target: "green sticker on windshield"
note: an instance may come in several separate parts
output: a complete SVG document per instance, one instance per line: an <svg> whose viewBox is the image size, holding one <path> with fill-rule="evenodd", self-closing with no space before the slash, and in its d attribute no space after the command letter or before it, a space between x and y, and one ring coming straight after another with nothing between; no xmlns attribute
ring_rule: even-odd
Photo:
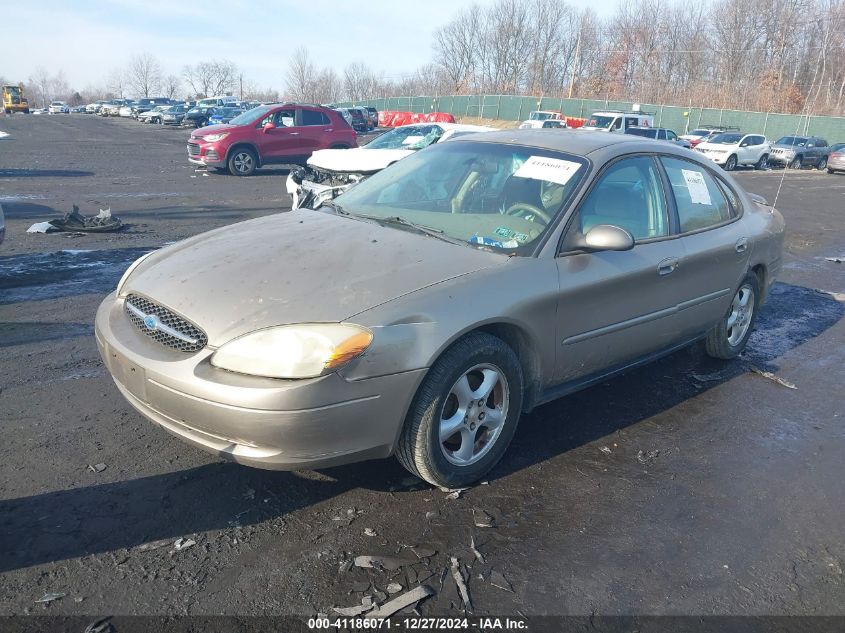
<svg viewBox="0 0 845 633"><path fill-rule="evenodd" d="M506 238L510 238L514 236L515 232L508 227L497 227L494 231L495 235Z"/></svg>
<svg viewBox="0 0 845 633"><path fill-rule="evenodd" d="M518 232L514 232L513 236L517 241L521 242L525 242L529 240L529 236L526 234Z"/></svg>

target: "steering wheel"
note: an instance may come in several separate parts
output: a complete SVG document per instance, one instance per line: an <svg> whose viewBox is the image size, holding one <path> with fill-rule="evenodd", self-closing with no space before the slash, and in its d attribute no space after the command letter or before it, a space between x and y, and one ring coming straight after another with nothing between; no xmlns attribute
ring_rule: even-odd
<svg viewBox="0 0 845 633"><path fill-rule="evenodd" d="M512 205L505 211L504 215L520 217L533 222L539 219L545 227L552 221L548 213L534 205L527 203L517 202Z"/></svg>

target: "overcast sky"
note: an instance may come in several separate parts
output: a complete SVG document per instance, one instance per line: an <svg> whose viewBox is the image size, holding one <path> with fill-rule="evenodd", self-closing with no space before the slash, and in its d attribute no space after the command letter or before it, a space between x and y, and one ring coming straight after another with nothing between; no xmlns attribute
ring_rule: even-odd
<svg viewBox="0 0 845 633"><path fill-rule="evenodd" d="M246 78L262 88L284 89L287 58L298 46L306 46L318 64L341 69L350 62L362 61L392 77L410 73L432 58L432 33L467 4L451 0L426 0L418 3L399 0L266 0L36 0L30 3L0 0L3 29L3 54L0 60L0 74L12 82L25 81L39 65L45 67L51 75L62 69L71 87L80 90L89 85L102 85L110 70L125 66L131 55L149 51L158 57L167 73L179 74L184 65L207 59L229 59L238 65ZM601 15L612 12L619 0L569 0L568 4L578 8L590 6ZM493 4L494 0L476 0L481 5Z"/></svg>

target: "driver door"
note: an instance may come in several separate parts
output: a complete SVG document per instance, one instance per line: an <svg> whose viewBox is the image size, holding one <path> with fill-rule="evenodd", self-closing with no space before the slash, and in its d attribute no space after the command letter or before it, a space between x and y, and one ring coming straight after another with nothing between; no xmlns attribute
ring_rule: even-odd
<svg viewBox="0 0 845 633"><path fill-rule="evenodd" d="M299 134L294 127L295 117L295 109L281 109L267 115L258 125L259 144L263 163L277 163L284 162L288 157L296 155L299 144ZM274 128L267 130L264 126L271 122Z"/></svg>
<svg viewBox="0 0 845 633"><path fill-rule="evenodd" d="M621 159L611 165L594 185L580 205L567 229L557 261L559 280L556 383L568 382L629 362L678 342L677 306L682 284L678 270L685 254L682 242L672 237L667 199L654 157L641 155ZM578 249L577 244L590 229L601 224L615 225L628 230L635 239L634 247L627 251L586 252Z"/></svg>

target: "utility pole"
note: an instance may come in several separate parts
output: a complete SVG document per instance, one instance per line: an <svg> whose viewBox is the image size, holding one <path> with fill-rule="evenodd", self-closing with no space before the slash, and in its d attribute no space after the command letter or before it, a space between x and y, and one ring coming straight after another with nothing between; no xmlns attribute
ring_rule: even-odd
<svg viewBox="0 0 845 633"><path fill-rule="evenodd" d="M243 75L241 72L239 75L239 101L243 101Z"/></svg>
<svg viewBox="0 0 845 633"><path fill-rule="evenodd" d="M575 57L572 70L570 84L568 94L568 99L571 99L573 95L573 91L576 78L576 72L579 61L581 40L582 25L579 20L579 30L577 39L576 44Z"/></svg>

